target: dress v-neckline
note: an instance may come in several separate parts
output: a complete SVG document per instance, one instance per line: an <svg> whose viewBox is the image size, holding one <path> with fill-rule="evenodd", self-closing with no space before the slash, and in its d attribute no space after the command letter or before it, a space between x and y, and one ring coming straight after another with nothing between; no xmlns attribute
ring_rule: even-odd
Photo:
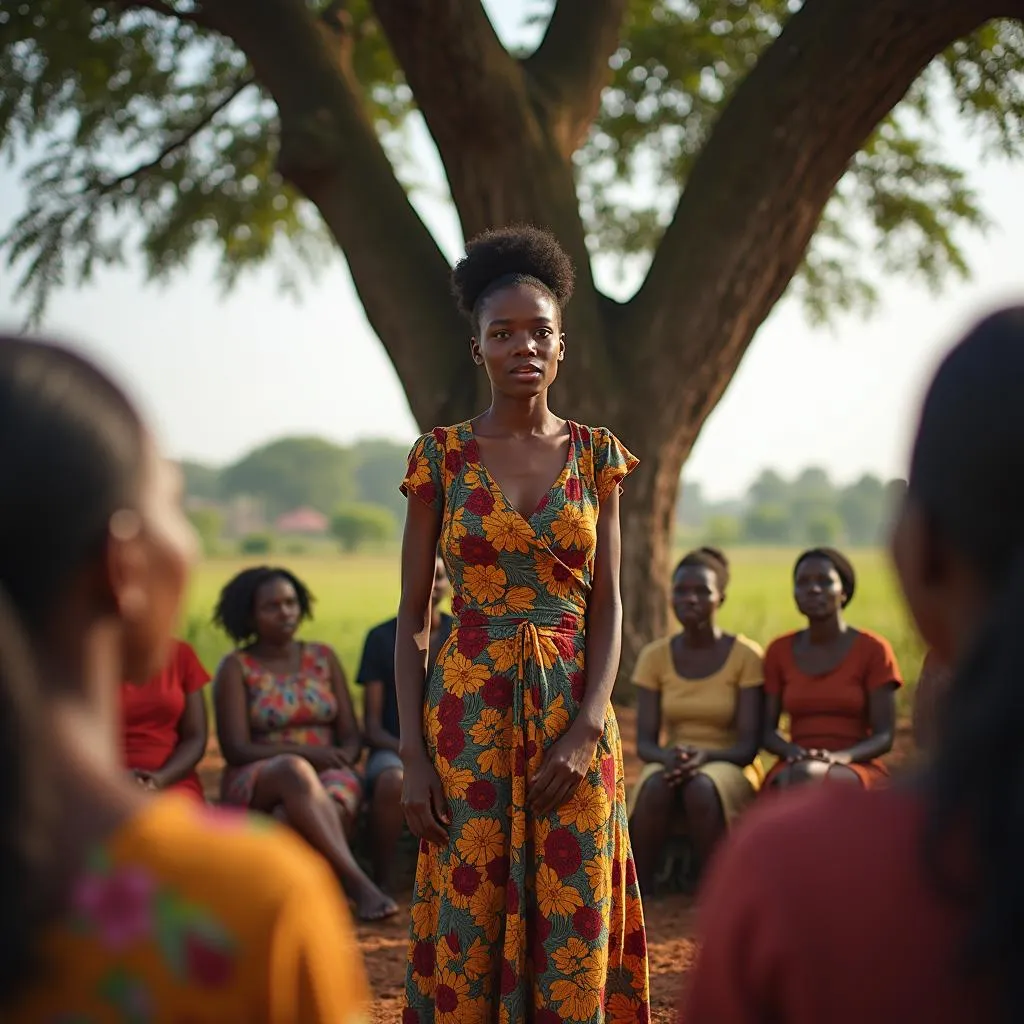
<svg viewBox="0 0 1024 1024"><path fill-rule="evenodd" d="M553 492L563 484L569 473L573 460L577 434L576 424L570 420L565 421L569 428L569 438L565 462L562 468L551 485L541 496L532 512L528 515L513 504L486 466L472 420L467 420L466 424L477 455L475 459L467 459L486 480L493 497L500 498L507 508L514 512L532 528L533 519L545 508Z"/></svg>

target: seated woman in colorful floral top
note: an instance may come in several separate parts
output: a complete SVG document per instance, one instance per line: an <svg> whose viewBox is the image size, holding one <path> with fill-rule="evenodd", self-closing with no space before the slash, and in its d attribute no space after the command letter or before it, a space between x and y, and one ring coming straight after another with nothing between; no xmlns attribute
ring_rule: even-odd
<svg viewBox="0 0 1024 1024"><path fill-rule="evenodd" d="M152 790L173 789L203 800L204 794L196 769L205 754L208 738L207 714L202 690L211 678L191 646L183 641L173 639L169 658L161 670L142 684L126 683L121 687L121 698L125 765L140 785Z"/></svg>
<svg viewBox="0 0 1024 1024"><path fill-rule="evenodd" d="M770 645L765 657L766 729L763 747L780 758L765 780L776 787L821 781L847 781L871 788L888 779L888 771L880 758L891 750L895 734L895 690L903 684L893 650L883 637L847 625L843 612L854 596L856 578L852 565L841 553L830 548L818 548L803 552L794 566L794 594L798 608L808 619L808 628L779 638ZM782 713L790 715L791 740L777 731Z"/></svg>
<svg viewBox="0 0 1024 1024"><path fill-rule="evenodd" d="M312 598L306 586L288 570L263 566L242 571L223 588L214 619L240 647L220 664L215 682L218 739L227 764L221 784L224 802L278 815L329 860L363 920L377 920L394 915L399 907L365 875L351 851L347 835L355 825L362 794L361 780L353 769L361 753L362 741L344 674L334 651L326 645L294 639L301 622L311 616Z"/></svg>
<svg viewBox="0 0 1024 1024"><path fill-rule="evenodd" d="M672 825L683 816L700 862L703 866L731 821L752 801L764 775L756 759L762 726L762 651L757 644L743 636L723 632L716 623L716 612L723 602L729 579L728 561L719 550L706 547L686 554L673 573L672 595L674 612L684 631L644 647L632 672L638 699L638 755L647 763L632 794L630 828L641 891L650 892ZM667 743L660 744L663 729Z"/></svg>
<svg viewBox="0 0 1024 1024"><path fill-rule="evenodd" d="M123 771L117 695L123 679L146 679L166 663L195 541L181 507L181 476L159 457L149 433L123 394L94 367L61 347L5 336L0 339L0 436L19 440L0 447L0 490L19 499L0 502L0 555L0 640L0 1019L10 1023L188 1021L192 1024L354 1024L365 1019L369 994L348 914L325 862L285 829L230 812L215 812L175 793L149 794Z"/></svg>

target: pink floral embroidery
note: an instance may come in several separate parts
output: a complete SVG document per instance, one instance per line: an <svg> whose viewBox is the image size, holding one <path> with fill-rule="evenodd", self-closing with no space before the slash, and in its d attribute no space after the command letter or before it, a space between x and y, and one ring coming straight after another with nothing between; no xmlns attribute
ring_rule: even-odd
<svg viewBox="0 0 1024 1024"><path fill-rule="evenodd" d="M152 904L156 885L152 876L146 870L130 864L107 875L87 873L78 880L73 893L72 900L74 910L86 918L97 930L103 943L112 950L120 950L152 934L153 926Z"/></svg>

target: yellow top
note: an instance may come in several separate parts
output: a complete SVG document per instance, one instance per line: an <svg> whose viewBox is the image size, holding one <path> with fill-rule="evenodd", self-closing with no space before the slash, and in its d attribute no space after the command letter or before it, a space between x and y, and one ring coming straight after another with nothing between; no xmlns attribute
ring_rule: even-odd
<svg viewBox="0 0 1024 1024"><path fill-rule="evenodd" d="M762 666L763 652L759 644L738 634L722 667L709 676L698 679L683 678L676 671L672 660L671 637L658 640L643 648L636 662L632 679L636 686L660 693L662 727L668 744L684 744L710 750L721 750L733 746L737 739L735 721L739 689L762 685L764 679Z"/></svg>
<svg viewBox="0 0 1024 1024"><path fill-rule="evenodd" d="M4 1021L109 1024L184 1022L191 1024L354 1024L368 1020L369 995L363 965L337 879L324 861L301 840L269 820L211 810L186 797L166 793L137 814L92 855L73 889L69 914L43 940L44 974Z"/></svg>

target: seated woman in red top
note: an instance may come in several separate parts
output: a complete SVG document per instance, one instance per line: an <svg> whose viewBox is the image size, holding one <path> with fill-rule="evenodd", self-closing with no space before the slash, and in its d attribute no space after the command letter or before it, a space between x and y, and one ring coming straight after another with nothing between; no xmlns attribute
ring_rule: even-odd
<svg viewBox="0 0 1024 1024"><path fill-rule="evenodd" d="M851 563L832 548L815 548L801 554L794 567L794 594L798 608L808 619L808 628L776 639L767 650L764 665L766 708L764 748L780 758L765 782L775 788L823 780L847 781L870 787L887 778L888 772L880 758L891 750L895 733L895 690L903 683L891 645L882 637L847 625L843 612L855 593L856 577ZM782 712L789 714L791 739L786 739L777 731Z"/></svg>
<svg viewBox="0 0 1024 1024"><path fill-rule="evenodd" d="M181 640L174 640L164 669L143 684L123 683L121 689L122 716L125 763L138 782L146 788L156 790L169 789L182 792L203 801L204 795L196 769L206 750L208 735L207 713L201 690L211 678L191 647Z"/></svg>
<svg viewBox="0 0 1024 1024"><path fill-rule="evenodd" d="M335 652L327 645L297 640L295 635L302 622L311 617L312 595L301 581L287 570L262 566L242 571L223 588L214 618L239 647L220 664L214 685L220 747L227 763L221 784L224 802L272 814L285 821L330 862L363 920L378 920L397 914L397 904L374 884L358 864L350 848L347 835L355 825L362 794L362 782L353 769L361 753L362 741L344 674Z"/></svg>
<svg viewBox="0 0 1024 1024"><path fill-rule="evenodd" d="M935 757L916 782L866 793L853 786L824 786L781 796L754 809L721 847L704 895L699 924L703 944L684 1004L684 1024L754 1024L767 1020L798 1024L946 1024L1024 1020L1024 874L1024 776L1020 771L1024 713L1021 685L1020 623L1024 589L1024 306L986 318L945 358L928 392L914 445L906 501L894 532L893 555L906 602L924 639L941 663L956 667L940 718Z"/></svg>

